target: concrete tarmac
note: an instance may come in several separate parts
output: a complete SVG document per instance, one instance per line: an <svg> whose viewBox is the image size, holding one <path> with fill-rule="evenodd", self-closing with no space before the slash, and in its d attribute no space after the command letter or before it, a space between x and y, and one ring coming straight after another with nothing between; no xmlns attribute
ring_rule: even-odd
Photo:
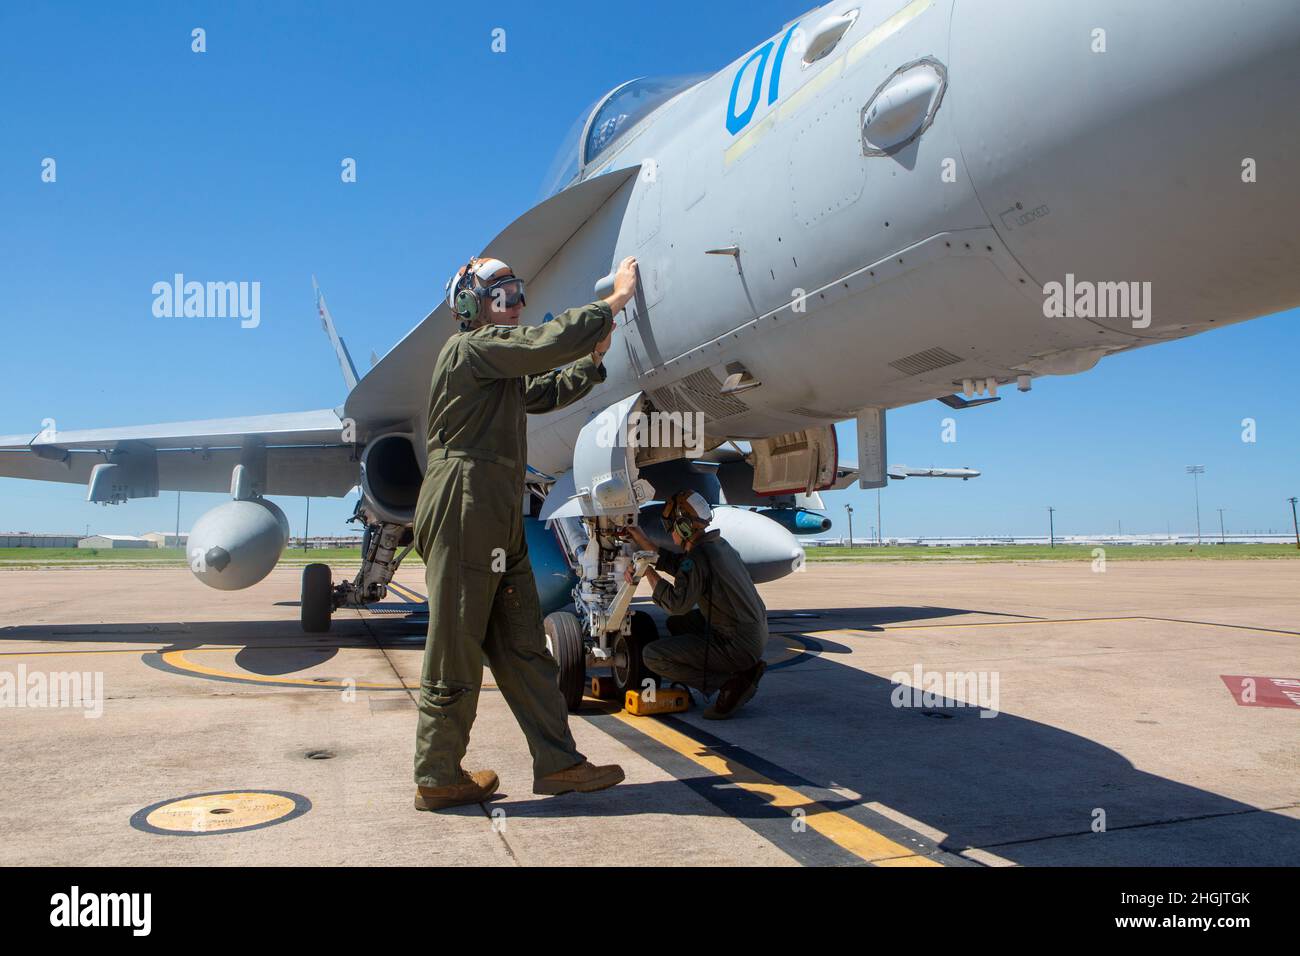
<svg viewBox="0 0 1300 956"><path fill-rule="evenodd" d="M422 568L404 567L387 608L338 614L328 635L304 635L297 624L298 571L285 567L245 593L212 592L183 570L65 569L0 571L0 865L268 864L547 865L628 864L971 866L982 865L1294 865L1300 857L1300 570L1296 561L1109 561L1100 573L1087 563L817 565L760 589L770 611L769 669L754 700L731 721L703 721L700 708L666 718L635 717L591 698L570 722L580 748L593 762L623 764L627 782L601 794L534 797L528 748L488 671L466 767L498 770L502 794L487 804L432 814L413 811L412 754L424 626L406 617L423 594Z"/></svg>

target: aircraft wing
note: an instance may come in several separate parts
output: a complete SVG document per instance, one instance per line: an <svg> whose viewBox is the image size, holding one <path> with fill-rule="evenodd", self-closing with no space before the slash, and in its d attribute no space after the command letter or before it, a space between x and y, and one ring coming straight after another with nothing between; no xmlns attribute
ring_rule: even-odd
<svg viewBox="0 0 1300 956"><path fill-rule="evenodd" d="M427 400L428 376L439 349L454 327L444 301L359 380L317 286L317 310L338 359L349 393L344 409L74 431L43 431L28 435L0 436L0 477L90 484L95 465L118 464L112 483L126 498L155 496L161 490L229 492L235 466L242 464L254 471L258 492L269 495L343 496L359 482L359 465L352 440L343 441L340 411L368 431L415 418ZM579 182L532 208L498 235L489 246L494 255L509 260L519 276L530 280L641 167L637 162Z"/></svg>
<svg viewBox="0 0 1300 956"><path fill-rule="evenodd" d="M359 381L347 398L345 414L360 422L398 422L415 418L427 401L428 379L440 349L456 327L445 299ZM486 245L493 256L509 263L516 274L527 282L532 280L583 225L641 168L639 163L592 177L575 184L528 210Z"/></svg>
<svg viewBox="0 0 1300 956"><path fill-rule="evenodd" d="M979 477L982 472L967 467L955 468L940 467L920 468L914 468L904 465L891 465L888 469L888 478L895 480L903 480L910 477L959 478L963 480Z"/></svg>
<svg viewBox="0 0 1300 956"><path fill-rule="evenodd" d="M837 465L835 477L835 481L828 490L843 490L853 485L857 480L859 473L858 467L840 462Z"/></svg>
<svg viewBox="0 0 1300 956"><path fill-rule="evenodd" d="M129 497L149 497L161 490L229 492L234 467L242 463L260 468L263 454L265 463L265 495L342 496L357 483L357 464L352 460L353 446L342 439L343 424L334 409L98 429L61 431L50 428L28 435L0 436L0 477L88 484L95 465L109 463L128 465L133 486L147 491Z"/></svg>

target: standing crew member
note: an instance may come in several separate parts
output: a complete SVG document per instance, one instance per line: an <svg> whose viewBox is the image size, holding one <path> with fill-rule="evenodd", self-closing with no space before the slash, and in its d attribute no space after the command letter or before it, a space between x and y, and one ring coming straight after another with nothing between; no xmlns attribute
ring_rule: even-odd
<svg viewBox="0 0 1300 956"><path fill-rule="evenodd" d="M641 650L646 666L660 677L696 688L707 696L715 688L719 694L702 716L709 719L727 719L753 697L767 664L761 659L768 637L765 607L740 556L717 530L705 531L712 518L712 509L699 493L685 489L670 497L663 510L664 523L683 554L659 548L656 567L674 576L674 583L663 580L652 567L645 573L653 588L653 601L670 615L666 624L671 636L652 641ZM638 527L628 527L628 532L640 550L656 550L647 536ZM631 581L631 568L624 575Z"/></svg>
<svg viewBox="0 0 1300 956"><path fill-rule="evenodd" d="M448 282L449 303L461 327L442 348L432 375L428 421L427 465L415 512L415 542L425 564L430 621L422 671L415 759L416 809L430 810L483 801L500 785L493 770L468 773L460 767L476 712L485 654L497 684L527 739L533 760L535 794L601 790L625 778L620 766L592 766L577 749L567 723L567 708L557 683L558 668L546 646L538 597L524 534L522 509L526 461L526 413L547 413L581 398L606 377L602 362L612 336L613 318L633 295L637 278L635 258L621 262L610 298L567 311L538 326L519 326L525 287L504 262L488 258L473 259Z"/></svg>

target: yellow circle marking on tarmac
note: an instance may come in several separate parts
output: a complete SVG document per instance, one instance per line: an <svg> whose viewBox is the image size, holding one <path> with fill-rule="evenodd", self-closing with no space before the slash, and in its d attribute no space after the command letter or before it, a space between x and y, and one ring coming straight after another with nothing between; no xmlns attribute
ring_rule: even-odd
<svg viewBox="0 0 1300 956"><path fill-rule="evenodd" d="M158 830L189 833L212 833L264 825L280 819L293 812L297 806L294 800L276 794L257 792L231 792L181 799L156 808L144 819L148 825Z"/></svg>
<svg viewBox="0 0 1300 956"><path fill-rule="evenodd" d="M191 653L229 652L229 648L202 648L185 651L173 651L162 653L160 658L173 667L200 675L258 683L300 686L306 685L341 689L410 690L402 684L385 684L359 681L317 680L305 676L289 677L276 677L260 675L245 671L224 671L189 660L185 655Z"/></svg>

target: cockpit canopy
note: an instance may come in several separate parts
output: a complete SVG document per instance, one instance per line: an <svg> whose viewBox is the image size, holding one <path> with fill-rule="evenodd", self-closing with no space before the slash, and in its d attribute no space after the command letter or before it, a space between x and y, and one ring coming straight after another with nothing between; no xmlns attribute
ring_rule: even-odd
<svg viewBox="0 0 1300 956"><path fill-rule="evenodd" d="M561 143L543 186L543 197L550 197L581 177L592 163L625 133L673 97L705 79L710 74L690 74L661 77L645 77L629 81L615 88L597 101L579 116Z"/></svg>

